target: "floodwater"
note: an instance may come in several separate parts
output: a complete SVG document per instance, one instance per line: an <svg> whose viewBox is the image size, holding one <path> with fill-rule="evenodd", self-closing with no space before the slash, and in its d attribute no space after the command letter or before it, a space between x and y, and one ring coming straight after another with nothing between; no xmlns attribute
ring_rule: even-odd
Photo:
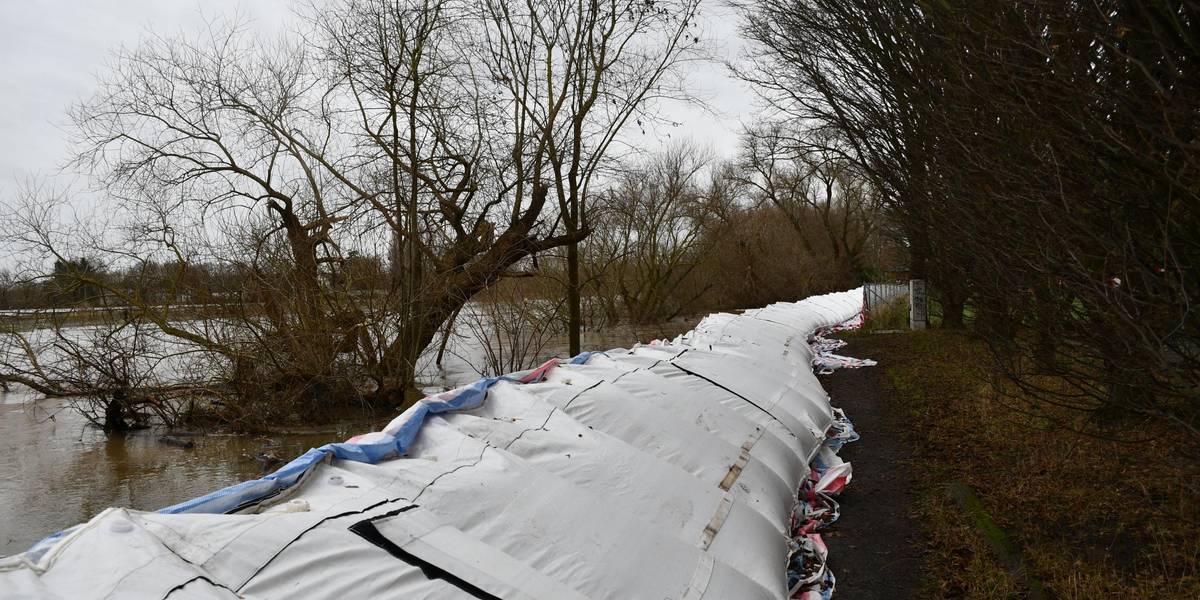
<svg viewBox="0 0 1200 600"><path fill-rule="evenodd" d="M194 442L192 449L159 442L164 431L152 429L109 438L68 407L68 400L40 398L24 389L15 388L9 392L0 391L0 556L22 552L45 536L87 520L110 505L143 510L159 509L246 480L256 478L313 447L343 440L370 429L370 423L340 423L317 431L263 435L205 435L178 438ZM692 327L686 319L642 329L615 327L584 336L584 348L609 348L660 337L671 337ZM426 370L423 375L427 391L438 391L469 383L479 376L466 359L449 357L441 370ZM565 345L559 342L546 349L546 356L565 355Z"/></svg>
<svg viewBox="0 0 1200 600"><path fill-rule="evenodd" d="M354 433L333 428L326 432L263 437L222 435L186 437L196 445L189 450L157 441L162 432L147 430L110 438L91 426L62 399L30 400L26 394L16 391L0 394L0 517L0 556L21 552L46 535L84 521L111 505L147 510L158 509L248 479L258 478L265 466L255 455L271 454L288 460L311 447L334 441L342 441Z"/></svg>

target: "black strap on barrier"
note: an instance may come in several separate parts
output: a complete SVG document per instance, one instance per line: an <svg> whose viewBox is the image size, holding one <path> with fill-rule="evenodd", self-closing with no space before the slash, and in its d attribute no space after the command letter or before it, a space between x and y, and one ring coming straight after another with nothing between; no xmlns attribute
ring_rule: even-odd
<svg viewBox="0 0 1200 600"><path fill-rule="evenodd" d="M350 531L386 551L394 557L406 563L419 568L428 579L440 579L481 600L502 600L502 599L481 589L450 572L434 564L420 558L406 551L389 540L378 530L373 521L393 516L418 507L414 504L368 519L355 523L349 527Z"/></svg>

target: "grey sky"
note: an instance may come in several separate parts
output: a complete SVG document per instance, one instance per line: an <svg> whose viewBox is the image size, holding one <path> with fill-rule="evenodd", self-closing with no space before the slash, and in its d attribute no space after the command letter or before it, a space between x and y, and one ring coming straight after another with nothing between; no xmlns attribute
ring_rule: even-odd
<svg viewBox="0 0 1200 600"><path fill-rule="evenodd" d="M202 28L205 19L239 14L252 20L252 26L269 35L288 28L294 18L290 8L295 0L61 0L0 0L0 197L11 192L17 180L31 176L54 177L70 152L64 127L67 107L93 93L96 75L104 71L113 51L122 46L133 47L150 32L165 35ZM741 83L731 78L723 67L715 65L697 70L691 75L700 95L708 98L718 116L685 107L668 106L668 118L682 124L678 127L647 135L646 146L652 147L680 136L709 144L719 155L730 156L735 150L739 122L751 111L752 96ZM739 48L735 16L714 1L704 8L707 34L717 55L730 56Z"/></svg>

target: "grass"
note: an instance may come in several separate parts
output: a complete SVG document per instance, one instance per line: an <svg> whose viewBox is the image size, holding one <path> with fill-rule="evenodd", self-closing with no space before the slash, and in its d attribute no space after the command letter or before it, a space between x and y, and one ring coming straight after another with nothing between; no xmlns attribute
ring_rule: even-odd
<svg viewBox="0 0 1200 600"><path fill-rule="evenodd" d="M861 336L858 346L861 356L877 359L884 370L892 425L907 431L920 498L917 510L926 528L927 552L924 566L927 589L919 597L962 598L1007 598L1028 596L1028 583L997 552L972 515L947 494L947 483L962 482L978 495L980 506L1022 555L1028 574L1059 598L1135 597L1140 598L1200 598L1200 474L1195 459L1181 456L1188 442L1173 431L1139 423L1133 430L1140 443L1116 442L1069 432L1058 424L1065 420L1081 425L1080 416L1043 409L1038 415L1016 410L1012 395L990 370L990 361L984 349L964 332L934 330L887 336Z"/></svg>
<svg viewBox="0 0 1200 600"><path fill-rule="evenodd" d="M907 330L909 326L909 305L908 296L901 296L874 308L868 315L861 330L865 332L899 330Z"/></svg>

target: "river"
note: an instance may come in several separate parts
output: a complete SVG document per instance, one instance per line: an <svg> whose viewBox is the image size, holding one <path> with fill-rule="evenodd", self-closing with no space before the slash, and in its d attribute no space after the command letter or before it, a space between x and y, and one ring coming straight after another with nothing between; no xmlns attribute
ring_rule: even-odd
<svg viewBox="0 0 1200 600"><path fill-rule="evenodd" d="M256 478L279 465L276 460L287 461L315 446L342 440L382 424L365 422L343 422L311 431L281 433L264 436L242 435L204 435L181 438L195 443L192 449L159 442L162 430L150 429L110 438L91 426L62 399L42 398L22 388L0 393L0 521L0 556L21 552L46 535L87 520L110 505L152 511L244 480ZM584 348L609 348L660 337L671 337L690 328L693 323L681 319L670 323L636 328L621 325L585 335ZM478 378L471 348L463 348L448 356L441 369L423 369L423 383L429 392L464 385ZM545 356L565 356L565 343L558 339L544 350Z"/></svg>

